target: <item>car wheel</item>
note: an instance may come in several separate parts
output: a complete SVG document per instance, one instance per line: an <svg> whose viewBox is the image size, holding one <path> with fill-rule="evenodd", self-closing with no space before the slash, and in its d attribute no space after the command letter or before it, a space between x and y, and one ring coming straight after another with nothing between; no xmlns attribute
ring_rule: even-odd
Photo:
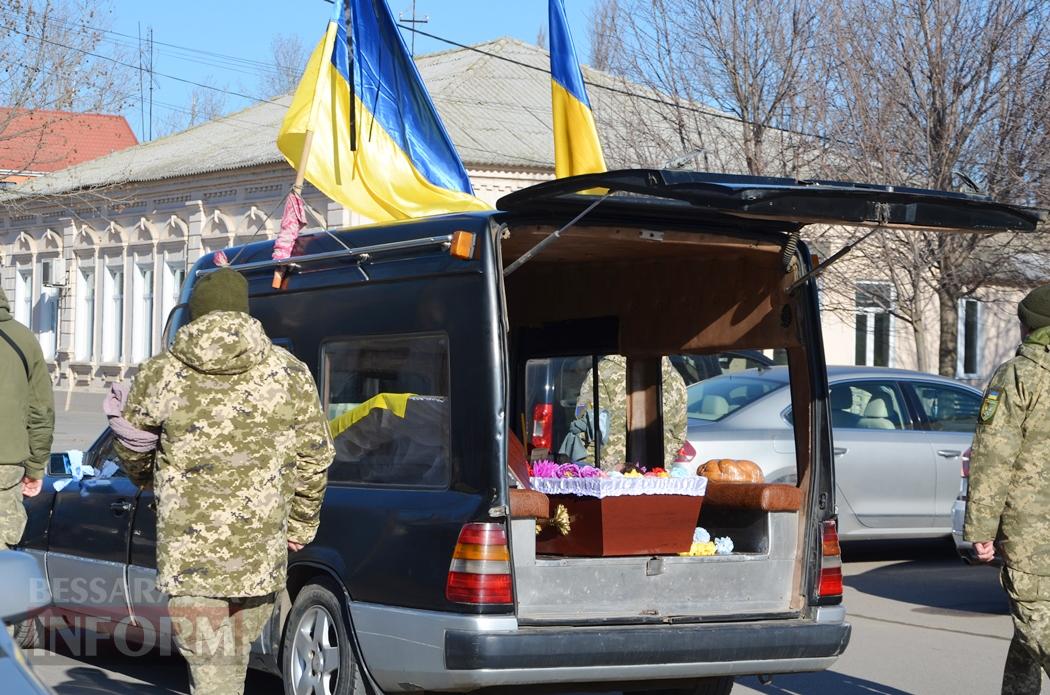
<svg viewBox="0 0 1050 695"><path fill-rule="evenodd" d="M33 649L39 646L39 637L40 635L37 618L30 618L19 622L11 626L12 632L12 639L20 648L26 650Z"/></svg>
<svg viewBox="0 0 1050 695"><path fill-rule="evenodd" d="M282 670L285 695L365 695L362 677L352 649L340 591L330 582L324 580L304 586L297 596L288 617L282 647Z"/></svg>
<svg viewBox="0 0 1050 695"><path fill-rule="evenodd" d="M734 677L718 677L716 678L706 678L698 682L693 686L688 688L672 689L660 689L644 691L646 695L729 695L733 689L734 681Z"/></svg>

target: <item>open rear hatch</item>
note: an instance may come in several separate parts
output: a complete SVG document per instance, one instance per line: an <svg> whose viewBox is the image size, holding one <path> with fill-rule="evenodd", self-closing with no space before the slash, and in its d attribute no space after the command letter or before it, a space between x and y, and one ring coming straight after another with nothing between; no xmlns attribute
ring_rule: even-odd
<svg viewBox="0 0 1050 695"><path fill-rule="evenodd" d="M798 485L785 489L760 485L747 492L713 483L695 523L714 536L730 536L735 547L733 554L685 557L676 552L630 554L549 552L549 528L526 515L512 522L511 539L519 620L541 623L670 621L793 616L818 599L823 522L833 514L831 448L825 400L827 389L815 288L808 282L810 261L798 252L800 231L808 223L968 232L1033 231L1041 213L967 195L876 186L632 169L547 182L506 196L497 205L505 212L501 248L510 339L512 438L524 443L522 457L556 459L571 421L605 412L601 398L614 398L614 387L590 390L605 379L599 365L615 363L622 372L626 444L617 462L601 454L602 441L616 424L597 424L604 436L591 436L591 451L573 453L608 470L628 463L650 469L671 465L669 422L684 403L668 404L667 364L729 350L759 350L782 357L789 371ZM732 397L711 407L732 408Z"/></svg>

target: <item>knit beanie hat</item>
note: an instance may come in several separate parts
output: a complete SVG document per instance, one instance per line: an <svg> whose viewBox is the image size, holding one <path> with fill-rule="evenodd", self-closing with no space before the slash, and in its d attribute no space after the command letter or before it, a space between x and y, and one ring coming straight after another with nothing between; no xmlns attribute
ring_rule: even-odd
<svg viewBox="0 0 1050 695"><path fill-rule="evenodd" d="M238 272L228 268L223 268L204 275L196 282L188 303L192 321L212 311L231 311L248 312L248 287L246 279Z"/></svg>
<svg viewBox="0 0 1050 695"><path fill-rule="evenodd" d="M1018 315L1021 321L1031 330L1036 330L1043 327L1050 326L1050 284L1033 289L1018 305Z"/></svg>

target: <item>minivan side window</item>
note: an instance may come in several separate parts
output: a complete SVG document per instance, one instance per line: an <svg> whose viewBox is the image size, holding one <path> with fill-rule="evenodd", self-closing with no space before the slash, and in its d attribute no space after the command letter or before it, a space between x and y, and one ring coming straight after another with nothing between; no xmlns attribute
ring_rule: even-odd
<svg viewBox="0 0 1050 695"><path fill-rule="evenodd" d="M450 465L449 353L447 336L443 334L348 338L329 341L322 348L324 403L337 454L329 472L329 483L435 488L448 487Z"/></svg>
<svg viewBox="0 0 1050 695"><path fill-rule="evenodd" d="M975 430L982 399L978 395L959 389L932 383L912 383L911 385L929 424L930 430L950 432L971 432Z"/></svg>

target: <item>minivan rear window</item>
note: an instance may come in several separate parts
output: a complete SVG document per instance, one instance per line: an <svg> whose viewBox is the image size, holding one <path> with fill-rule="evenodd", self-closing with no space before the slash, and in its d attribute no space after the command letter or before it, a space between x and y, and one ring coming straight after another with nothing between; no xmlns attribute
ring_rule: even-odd
<svg viewBox="0 0 1050 695"><path fill-rule="evenodd" d="M417 487L446 487L449 479L449 449L450 431L448 338L443 334L357 337L331 340L323 346L324 405L337 455L328 474L331 483Z"/></svg>

